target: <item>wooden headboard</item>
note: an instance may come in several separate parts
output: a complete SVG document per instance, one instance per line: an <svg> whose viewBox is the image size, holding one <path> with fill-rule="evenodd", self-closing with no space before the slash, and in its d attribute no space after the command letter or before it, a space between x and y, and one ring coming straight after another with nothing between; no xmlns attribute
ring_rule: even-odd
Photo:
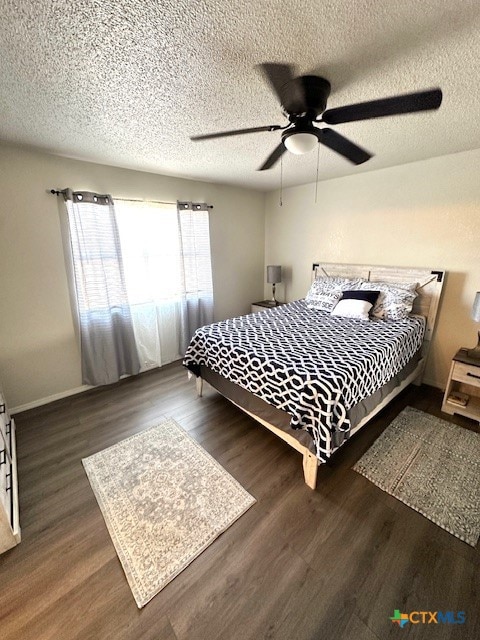
<svg viewBox="0 0 480 640"><path fill-rule="evenodd" d="M424 345L424 354L428 350L435 326L438 308L445 277L445 271L440 269L390 266L382 266L317 262L313 264L312 273L312 281L319 277L326 276L337 276L349 278L361 278L372 282L403 283L417 282L417 297L414 303L412 313L423 315L426 319L426 329L424 341L428 343Z"/></svg>

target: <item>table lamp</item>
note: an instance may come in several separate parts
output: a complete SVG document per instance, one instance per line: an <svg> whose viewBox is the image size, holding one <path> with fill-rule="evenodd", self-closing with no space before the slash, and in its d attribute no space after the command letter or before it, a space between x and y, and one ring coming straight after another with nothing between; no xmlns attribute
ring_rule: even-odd
<svg viewBox="0 0 480 640"><path fill-rule="evenodd" d="M280 283L282 280L282 272L281 274L282 267L279 265L267 265L267 283L272 283L272 304L278 305L275 296L275 287L276 283Z"/></svg>
<svg viewBox="0 0 480 640"><path fill-rule="evenodd" d="M480 292L477 292L475 298L472 310L472 317L475 322L480 323ZM478 342L476 347L467 351L468 357L473 358L480 360L480 330L478 333Z"/></svg>

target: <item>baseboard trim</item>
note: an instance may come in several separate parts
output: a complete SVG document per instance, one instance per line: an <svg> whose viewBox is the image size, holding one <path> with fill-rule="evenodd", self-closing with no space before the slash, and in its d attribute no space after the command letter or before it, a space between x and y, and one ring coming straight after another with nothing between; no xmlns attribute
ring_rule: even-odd
<svg viewBox="0 0 480 640"><path fill-rule="evenodd" d="M89 385L82 385L82 386L42 398L36 400L31 402L14 407L10 411L11 414L15 414L42 406L61 399L87 391L96 387Z"/></svg>
<svg viewBox="0 0 480 640"><path fill-rule="evenodd" d="M9 410L11 415L36 408L55 401L93 389L98 388L98 386L90 385L82 385L82 386L61 392L20 405ZM158 365L151 366L142 368L138 375L152 370L158 368ZM133 377L129 374L120 375L120 380L131 377ZM163 366L170 363L164 363Z"/></svg>

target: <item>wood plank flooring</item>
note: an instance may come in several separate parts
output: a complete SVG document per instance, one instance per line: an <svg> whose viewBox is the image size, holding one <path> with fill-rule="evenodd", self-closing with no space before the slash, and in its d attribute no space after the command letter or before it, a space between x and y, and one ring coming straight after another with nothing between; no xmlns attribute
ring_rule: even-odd
<svg viewBox="0 0 480 640"><path fill-rule="evenodd" d="M465 544L382 491L350 468L406 404L442 417L440 391L426 387L409 387L319 470L319 486L312 492L303 482L301 456L206 385L204 397L197 399L194 385L178 362L163 368L33 410L16 416L22 535L22 544L0 557L0 637L4 640L270 640L355 640L480 638L480 551ZM151 425L164 416L172 416L256 498L258 502L143 609L137 609L81 463L81 459ZM393 611L466 611L467 624L408 625L402 630L390 622ZM452 421L478 431L478 424L455 416Z"/></svg>

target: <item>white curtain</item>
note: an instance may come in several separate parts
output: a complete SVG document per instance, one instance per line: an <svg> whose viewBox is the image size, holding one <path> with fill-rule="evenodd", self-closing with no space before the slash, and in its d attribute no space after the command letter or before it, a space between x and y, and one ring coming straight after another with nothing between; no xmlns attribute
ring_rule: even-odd
<svg viewBox="0 0 480 640"><path fill-rule="evenodd" d="M115 207L123 259L126 287L130 303L134 332L142 371L182 358L195 329L213 321L213 299L210 250L208 209L205 204L180 203L176 206L150 202L141 202L115 199Z"/></svg>
<svg viewBox="0 0 480 640"><path fill-rule="evenodd" d="M177 217L181 247L181 261L183 272L183 288L182 297L185 332L182 345L182 356L183 356L193 335L197 328L213 322L213 294L210 239L209 230L209 214L206 203L177 202Z"/></svg>
<svg viewBox="0 0 480 640"><path fill-rule="evenodd" d="M69 245L65 256L70 262L67 272L72 279L71 286L75 293L75 312L80 340L83 383L93 385L108 384L117 381L122 375L139 373L140 365L134 335L132 318L127 295L118 230L111 196L95 194L90 192L74 192L70 189L65 189L64 194L68 216Z"/></svg>

